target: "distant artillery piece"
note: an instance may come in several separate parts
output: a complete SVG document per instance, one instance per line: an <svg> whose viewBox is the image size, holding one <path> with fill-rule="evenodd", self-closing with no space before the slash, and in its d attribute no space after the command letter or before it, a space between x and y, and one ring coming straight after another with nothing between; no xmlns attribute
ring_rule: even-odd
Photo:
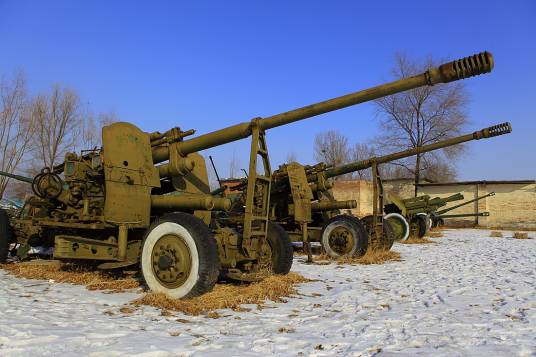
<svg viewBox="0 0 536 357"><path fill-rule="evenodd" d="M395 240L399 240L403 241L409 238L410 236L422 238L431 226L429 215L446 205L446 203L465 199L462 194L458 193L445 198L436 197L432 198L428 195L424 195L411 198L403 199L394 194L389 194L387 199L391 202L384 206L384 210L386 214L385 219L389 221L395 228L396 236Z"/></svg>
<svg viewBox="0 0 536 357"><path fill-rule="evenodd" d="M466 205L496 194L492 192L487 194L442 210L437 210L447 204L447 203L464 199L463 195L458 193L445 198L436 197L432 199L427 195L419 196L414 198L402 199L393 194L390 195L391 203L385 206L386 218L390 221L393 226L396 233L396 240L405 240L410 236L421 238L426 234L431 227L436 227L444 225L444 219L467 217L484 217L489 216L489 212L453 214L447 215L445 213Z"/></svg>

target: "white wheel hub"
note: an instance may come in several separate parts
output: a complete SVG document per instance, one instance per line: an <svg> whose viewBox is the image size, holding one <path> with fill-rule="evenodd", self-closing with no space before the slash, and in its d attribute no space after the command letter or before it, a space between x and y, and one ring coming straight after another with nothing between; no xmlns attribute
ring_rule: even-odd
<svg viewBox="0 0 536 357"><path fill-rule="evenodd" d="M199 257L196 244L190 232L184 227L179 224L172 222L164 222L153 228L146 238L143 247L141 257L141 268L144 279L151 291L159 293L163 293L173 298L181 298L187 295L192 289L199 279ZM191 265L188 276L182 285L175 288L169 288L163 285L157 277L153 268L153 263L152 258L153 254L153 250L156 244L163 236L176 235L177 239L181 239L189 249L191 260Z"/></svg>

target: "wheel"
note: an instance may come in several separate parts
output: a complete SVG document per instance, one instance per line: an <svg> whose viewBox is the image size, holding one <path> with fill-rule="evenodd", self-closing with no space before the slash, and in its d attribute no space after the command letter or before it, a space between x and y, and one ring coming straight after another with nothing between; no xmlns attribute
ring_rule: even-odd
<svg viewBox="0 0 536 357"><path fill-rule="evenodd" d="M394 238L395 236L394 231L389 221L383 219L383 235L374 242L372 238L375 233L373 223L374 223L373 216L369 215L362 218L361 221L364 225L367 231L368 235L368 239L369 249L376 250L385 250L387 251L391 249L394 243Z"/></svg>
<svg viewBox="0 0 536 357"><path fill-rule="evenodd" d="M337 258L343 256L361 256L365 254L368 246L368 237L365 228L359 219L353 216L347 215L337 215L328 220L321 231L321 242L325 251L330 257Z"/></svg>
<svg viewBox="0 0 536 357"><path fill-rule="evenodd" d="M432 225L432 221L429 215L428 215L424 213L420 213L416 215L423 217L425 219L426 225L426 229L425 234L431 229Z"/></svg>
<svg viewBox="0 0 536 357"><path fill-rule="evenodd" d="M13 241L13 236L9 220L9 217L6 211L0 208L0 262L5 262L8 256L10 246Z"/></svg>
<svg viewBox="0 0 536 357"><path fill-rule="evenodd" d="M143 278L149 289L155 292L163 293L173 298L187 298L197 296L211 291L218 278L220 267L216 242L209 228L199 219L189 214L177 212L165 215L154 221L147 230L143 240L141 255L141 268Z"/></svg>
<svg viewBox="0 0 536 357"><path fill-rule="evenodd" d="M441 217L437 222L437 227L441 227L444 226L444 221Z"/></svg>
<svg viewBox="0 0 536 357"><path fill-rule="evenodd" d="M383 217L384 221L388 221L393 231L395 241L404 241L408 239L410 231L409 223L407 221L401 214L395 213L390 213Z"/></svg>
<svg viewBox="0 0 536 357"><path fill-rule="evenodd" d="M32 183L32 190L37 197L48 199L54 199L58 197L61 193L63 189L63 184L61 179L59 175L55 173L54 174L50 168L43 168L40 174L35 177Z"/></svg>
<svg viewBox="0 0 536 357"><path fill-rule="evenodd" d="M268 263L270 270L275 274L287 274L291 269L293 261L293 247L286 231L278 224L274 222L268 222L268 230L267 238L268 246L261 253L261 263Z"/></svg>
<svg viewBox="0 0 536 357"><path fill-rule="evenodd" d="M427 231L428 222L427 224L427 216L421 215L416 215L411 219L410 224L410 229L411 233L410 234L414 237L423 238Z"/></svg>

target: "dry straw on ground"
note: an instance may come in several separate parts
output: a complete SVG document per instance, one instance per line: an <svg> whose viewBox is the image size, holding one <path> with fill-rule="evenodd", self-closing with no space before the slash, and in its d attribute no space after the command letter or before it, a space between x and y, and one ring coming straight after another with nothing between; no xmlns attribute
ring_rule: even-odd
<svg viewBox="0 0 536 357"><path fill-rule="evenodd" d="M367 250L366 254L361 257L342 257L337 260L337 264L349 264L353 265L358 264L364 265L377 264L383 264L389 261L401 261L401 256L399 252L390 250L389 251L375 250Z"/></svg>
<svg viewBox="0 0 536 357"><path fill-rule="evenodd" d="M425 237L421 238L417 238L411 237L404 241L400 241L400 243L405 244L432 244L437 243Z"/></svg>
<svg viewBox="0 0 536 357"><path fill-rule="evenodd" d="M324 261L334 261L338 264L342 264L357 265L383 264L389 261L401 261L401 257L400 253L392 250L387 251L377 250L372 250L368 249L366 254L360 257L350 257L346 256L337 258L333 258L324 253L317 256L313 257L313 260L320 263Z"/></svg>
<svg viewBox="0 0 536 357"><path fill-rule="evenodd" d="M514 231L513 238L518 239L532 239L530 238L529 238L528 233L524 232L515 232Z"/></svg>
<svg viewBox="0 0 536 357"><path fill-rule="evenodd" d="M490 237L498 238L502 238L503 236L502 232L497 231L493 231L490 233Z"/></svg>
<svg viewBox="0 0 536 357"><path fill-rule="evenodd" d="M121 276L109 274L99 271L94 271L78 266L66 266L62 267L56 266L46 263L40 264L36 263L32 264L19 263L15 264L4 264L0 265L1 269L8 271L15 276L21 278L47 280L52 280L58 283L69 283L77 285L84 285L90 290L109 290L120 291L139 287L139 282L133 278L125 278Z"/></svg>
<svg viewBox="0 0 536 357"><path fill-rule="evenodd" d="M211 313L206 316L214 318L220 317L213 310L229 308L239 311L246 311L239 306L243 304L254 304L261 305L268 300L279 302L284 301L284 298L297 293L296 284L310 281L299 274L292 272L286 275L273 275L259 282L250 284L217 284L212 292L196 298L181 300L171 299L162 294L148 293L133 302L136 305L148 305L163 309L163 311L172 310L179 311L192 315L197 315L203 313ZM139 283L135 278L118 279L118 275L112 275L97 271L92 271L82 267L64 266L63 268L45 263L41 264L20 264L0 264L0 269L8 271L15 276L21 278L45 280L52 280L58 283L69 283L77 285L84 285L90 290L110 290L117 292L139 287ZM121 313L132 313L131 308L122 308Z"/></svg>
<svg viewBox="0 0 536 357"><path fill-rule="evenodd" d="M256 304L262 306L262 304L268 300L279 302L285 302L284 298L292 295L297 294L296 285L302 283L310 281L299 274L292 272L286 275L272 275L261 281L256 283L235 285L236 284L217 284L212 291L201 296L189 299L172 299L163 294L153 293L149 293L132 302L137 305L147 305L167 310L179 311L191 315L195 315L211 313L208 317L216 318L220 315L215 315L213 311L227 308L239 311L245 311L246 309L240 307L244 304Z"/></svg>
<svg viewBox="0 0 536 357"><path fill-rule="evenodd" d="M443 237L443 235L442 231L429 231L426 235L426 237L433 238L438 238Z"/></svg>

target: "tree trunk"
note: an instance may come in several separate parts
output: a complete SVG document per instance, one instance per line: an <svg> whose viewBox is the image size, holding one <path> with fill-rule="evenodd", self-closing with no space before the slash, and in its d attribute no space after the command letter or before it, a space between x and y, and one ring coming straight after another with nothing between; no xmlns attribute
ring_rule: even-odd
<svg viewBox="0 0 536 357"><path fill-rule="evenodd" d="M417 154L416 156L415 171L414 180L415 178L414 184L415 188L414 192L414 196L417 197L418 195L418 185L420 181L420 168L421 154Z"/></svg>

